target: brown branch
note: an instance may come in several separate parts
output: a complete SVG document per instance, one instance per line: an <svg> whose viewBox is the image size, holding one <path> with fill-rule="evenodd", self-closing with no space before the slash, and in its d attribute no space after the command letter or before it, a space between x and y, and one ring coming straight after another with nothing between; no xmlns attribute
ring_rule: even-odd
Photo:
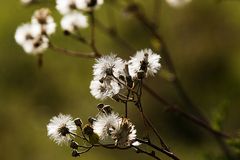
<svg viewBox="0 0 240 160"><path fill-rule="evenodd" d="M70 50L63 48L57 46L52 44L51 42L49 45L49 48L53 50L53 51L57 51L57 53L61 53L65 55L78 57L83 58L95 58L95 54L93 53L84 53Z"/></svg>
<svg viewBox="0 0 240 160"><path fill-rule="evenodd" d="M180 160L178 157L171 152L167 150L161 148L153 144L149 141L145 141L137 138L136 141L141 142L139 143L145 144L161 152L169 157L170 157L175 160Z"/></svg>
<svg viewBox="0 0 240 160"><path fill-rule="evenodd" d="M142 153L147 155L155 159L160 160L162 160L153 153L155 152L149 152L145 151L142 149L138 147L134 146L132 146L136 151L136 153Z"/></svg>

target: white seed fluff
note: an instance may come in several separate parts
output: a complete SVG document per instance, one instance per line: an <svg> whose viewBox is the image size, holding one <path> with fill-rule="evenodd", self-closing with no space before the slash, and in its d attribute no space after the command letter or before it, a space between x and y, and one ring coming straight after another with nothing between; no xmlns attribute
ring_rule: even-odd
<svg viewBox="0 0 240 160"><path fill-rule="evenodd" d="M108 137L112 137L112 133L116 131L114 130L119 130L120 128L122 119L116 113L112 112L111 114L99 114L96 121L94 121L93 125L94 133L95 133L99 136L101 140L107 139Z"/></svg>
<svg viewBox="0 0 240 160"><path fill-rule="evenodd" d="M41 8L43 9L36 10L33 16L32 17L32 21L31 19L32 24L39 24L41 26L42 32L43 32L48 35L50 35L54 33L55 33L56 29L56 24L53 18L50 14L50 13L49 9L45 8Z"/></svg>
<svg viewBox="0 0 240 160"><path fill-rule="evenodd" d="M129 72L129 73L133 78L137 78L137 74L140 70L141 66L141 61L143 61L146 53L148 55L147 62L147 67L146 76L154 76L157 72L160 69L161 65L159 61L160 61L160 55L159 55L155 53L150 49L146 49L138 51L137 51L136 55L132 57L131 58L128 62Z"/></svg>
<svg viewBox="0 0 240 160"><path fill-rule="evenodd" d="M69 132L74 133L77 129L77 128L71 116L70 115L66 115L60 114L58 116L54 116L50 121L50 122L47 126L48 135L50 139L51 139L59 145L65 144L69 142L70 139L71 141L70 134L63 135L61 132L61 130L63 127L67 129Z"/></svg>
<svg viewBox="0 0 240 160"><path fill-rule="evenodd" d="M15 35L15 39L18 44L22 46L25 52L29 54L36 54L41 53L47 49L49 44L47 43L49 42L48 38L42 35L41 30L41 26L37 24L23 24L17 28Z"/></svg>
<svg viewBox="0 0 240 160"><path fill-rule="evenodd" d="M121 147L128 146L133 143L136 138L136 132L137 132L134 125L128 120L130 119L124 118L123 117L119 130L115 130L113 133L113 138L115 141L116 145L121 146ZM135 145L138 145L136 142Z"/></svg>
<svg viewBox="0 0 240 160"><path fill-rule="evenodd" d="M109 97L113 97L114 95L118 94L121 88L119 84L115 81L113 80L103 81L102 84L99 80L95 79L91 81L90 86L90 92L92 95L93 96L97 99L99 99L103 100Z"/></svg>
<svg viewBox="0 0 240 160"><path fill-rule="evenodd" d="M120 75L125 75L124 68L125 70L125 62L120 58L115 55L105 55L107 56L102 56L102 57L96 60L96 62L93 67L93 74L95 78L96 79L100 79L105 78L111 73L117 78L119 78Z"/></svg>
<svg viewBox="0 0 240 160"><path fill-rule="evenodd" d="M78 12L73 12L71 13L70 13L64 16L61 21L61 26L63 30L67 31L72 33L81 28L85 28L89 26L88 25L87 17L82 14Z"/></svg>
<svg viewBox="0 0 240 160"><path fill-rule="evenodd" d="M77 5L76 4L78 0L56 0L56 9L63 15L67 14L77 9Z"/></svg>

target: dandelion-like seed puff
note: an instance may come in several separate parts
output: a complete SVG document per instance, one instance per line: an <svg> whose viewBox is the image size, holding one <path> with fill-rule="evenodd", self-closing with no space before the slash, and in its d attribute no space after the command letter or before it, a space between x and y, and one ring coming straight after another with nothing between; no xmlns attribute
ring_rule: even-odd
<svg viewBox="0 0 240 160"><path fill-rule="evenodd" d="M121 147L129 146L135 140L137 135L136 134L137 131L136 131L135 127L130 120L126 118L122 118L120 127L113 132L113 138L115 141L116 145L120 146ZM136 146L136 143L135 144Z"/></svg>
<svg viewBox="0 0 240 160"><path fill-rule="evenodd" d="M125 75L124 69L125 67L125 62L120 58L115 55L111 54L112 55L103 56L100 58L96 60L96 64L94 64L93 69L93 74L95 78L95 79L99 79L106 78L108 76L114 76L118 78L119 78L120 75Z"/></svg>
<svg viewBox="0 0 240 160"><path fill-rule="evenodd" d="M51 119L49 124L47 125L48 135L50 138L51 139L59 145L66 144L71 140L71 133L76 133L74 132L78 129L77 128L71 116L70 115L66 115L60 114L59 115L54 117Z"/></svg>
<svg viewBox="0 0 240 160"><path fill-rule="evenodd" d="M115 132L115 130L119 130L120 128L122 119L115 113L113 112L109 114L102 114L98 115L97 119L98 120L94 121L93 126L94 133L95 133L99 136L101 140L104 140L108 138L108 137L112 137L113 132Z"/></svg>
<svg viewBox="0 0 240 160"><path fill-rule="evenodd" d="M24 24L18 27L15 34L15 39L18 44L23 47L23 48L26 53L35 55L41 53L47 49L49 45L49 41L47 37L42 35L41 28L42 27L38 24L34 24L26 23L28 24Z"/></svg>
<svg viewBox="0 0 240 160"><path fill-rule="evenodd" d="M160 55L159 55L155 53L150 49L145 49L143 50L137 51L136 55L132 57L131 58L128 62L129 72L130 74L133 78L137 78L138 74L141 70L146 73L146 77L150 75L150 76L154 76L157 72L160 69L161 65L159 61L160 61Z"/></svg>
<svg viewBox="0 0 240 160"><path fill-rule="evenodd" d="M114 80L100 82L99 80L95 80L95 79L91 81L90 86L90 92L92 95L93 96L97 99L101 99L102 100L107 98L110 97L110 98L119 93L119 92L121 88L119 84L115 81L112 81Z"/></svg>
<svg viewBox="0 0 240 160"><path fill-rule="evenodd" d="M73 33L79 29L82 28L87 28L88 26L88 24L87 17L82 14L83 13L77 12L74 12L67 14L62 18L61 22L61 26L64 31L69 31L67 32Z"/></svg>

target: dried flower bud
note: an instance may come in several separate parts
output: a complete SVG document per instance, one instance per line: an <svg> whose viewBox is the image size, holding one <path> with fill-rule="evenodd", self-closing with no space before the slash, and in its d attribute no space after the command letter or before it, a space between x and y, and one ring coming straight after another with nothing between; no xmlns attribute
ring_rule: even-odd
<svg viewBox="0 0 240 160"><path fill-rule="evenodd" d="M89 7L93 7L97 5L97 0L87 0L87 6Z"/></svg>
<svg viewBox="0 0 240 160"><path fill-rule="evenodd" d="M81 119L80 118L76 118L74 121L74 123L77 125L75 126L81 127L83 123Z"/></svg>
<svg viewBox="0 0 240 160"><path fill-rule="evenodd" d="M100 112L104 106L105 105L101 103L97 105L97 108Z"/></svg>
<svg viewBox="0 0 240 160"><path fill-rule="evenodd" d="M119 79L125 82L126 81L124 76L123 75L119 75Z"/></svg>
<svg viewBox="0 0 240 160"><path fill-rule="evenodd" d="M70 144L70 147L73 149L78 149L78 145L79 147L78 143L73 140L72 140Z"/></svg>
<svg viewBox="0 0 240 160"><path fill-rule="evenodd" d="M92 125L95 120L96 122L96 119L92 117L89 117L88 120L88 122Z"/></svg>
<svg viewBox="0 0 240 160"><path fill-rule="evenodd" d="M65 30L63 32L65 36L67 36L71 34L69 31Z"/></svg>
<svg viewBox="0 0 240 160"><path fill-rule="evenodd" d="M93 128L88 124L84 126L83 131L84 134L88 135L88 136L93 134Z"/></svg>
<svg viewBox="0 0 240 160"><path fill-rule="evenodd" d="M80 155L80 154L75 148L72 152L72 157L79 157Z"/></svg>
<svg viewBox="0 0 240 160"><path fill-rule="evenodd" d="M102 110L105 114L111 114L112 110L111 106L109 105L105 105Z"/></svg>

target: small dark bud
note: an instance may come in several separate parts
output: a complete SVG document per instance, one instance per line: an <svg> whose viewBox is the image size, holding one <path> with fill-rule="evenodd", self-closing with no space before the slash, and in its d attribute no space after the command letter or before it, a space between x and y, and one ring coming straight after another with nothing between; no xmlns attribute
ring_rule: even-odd
<svg viewBox="0 0 240 160"><path fill-rule="evenodd" d="M83 123L81 119L80 118L76 118L74 121L75 125L79 127L81 127Z"/></svg>
<svg viewBox="0 0 240 160"><path fill-rule="evenodd" d="M72 140L70 144L70 147L73 149L78 149L78 145L79 147L78 143Z"/></svg>
<svg viewBox="0 0 240 160"><path fill-rule="evenodd" d="M97 4L97 0L87 0L87 6L89 7L93 7Z"/></svg>
<svg viewBox="0 0 240 160"><path fill-rule="evenodd" d="M92 135L93 133L93 128L88 124L86 125L85 125L83 129L83 133L87 135Z"/></svg>
<svg viewBox="0 0 240 160"><path fill-rule="evenodd" d="M138 79L143 79L145 76L145 72L142 70L140 70L137 74Z"/></svg>
<svg viewBox="0 0 240 160"><path fill-rule="evenodd" d="M65 36L67 36L71 34L69 31L65 30L63 32Z"/></svg>
<svg viewBox="0 0 240 160"><path fill-rule="evenodd" d="M102 110L104 110L102 111L106 114L111 114L112 110L111 106L109 105L105 105Z"/></svg>
<svg viewBox="0 0 240 160"><path fill-rule="evenodd" d="M92 125L95 120L96 122L96 119L92 117L89 117L88 120L88 122Z"/></svg>
<svg viewBox="0 0 240 160"><path fill-rule="evenodd" d="M101 103L97 105L97 109L100 111L103 109L104 105L104 104Z"/></svg>
<svg viewBox="0 0 240 160"><path fill-rule="evenodd" d="M121 76L120 74L119 79L125 82L125 78L122 74Z"/></svg>
<svg viewBox="0 0 240 160"><path fill-rule="evenodd" d="M76 150L74 149L72 152L72 157L79 157L80 155L80 153Z"/></svg>

